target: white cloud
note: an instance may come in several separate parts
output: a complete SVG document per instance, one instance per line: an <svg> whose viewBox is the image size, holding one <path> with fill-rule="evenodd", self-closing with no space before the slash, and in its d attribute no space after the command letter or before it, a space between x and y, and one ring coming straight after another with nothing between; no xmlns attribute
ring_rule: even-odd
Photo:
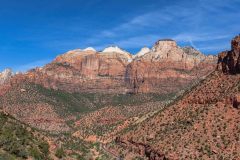
<svg viewBox="0 0 240 160"><path fill-rule="evenodd" d="M214 44L210 45L212 46L207 45L203 45L198 48L200 50L203 52L207 52L218 51L219 52L220 51L229 50L230 48L230 44L228 43L229 44L225 43L218 43Z"/></svg>
<svg viewBox="0 0 240 160"><path fill-rule="evenodd" d="M213 33L202 33L204 34L198 33L183 33L179 34L173 37L174 40L183 42L187 42L191 41L200 42L207 41L218 40L228 38L232 36L232 35L229 34L225 35L220 35L216 33L215 34Z"/></svg>
<svg viewBox="0 0 240 160"><path fill-rule="evenodd" d="M235 11L232 4L239 3L238 0L234 0L230 2L227 0L214 0L210 1L206 0L199 0L193 3L191 2L183 2L173 5L169 5L166 7L161 7L158 9L146 10L146 12L131 18L127 19L123 22L100 31L99 34L90 36L90 38L83 42L81 46L93 46L99 50L113 43L124 48L139 48L151 45L158 39L165 38L171 38L179 42L188 42L197 49L200 49L198 42L205 43L210 46L212 45L212 41L220 40L221 41L225 41L225 45L229 43L228 39L230 39L239 29L239 23L230 23L233 16L239 17L240 13ZM231 10L228 12L223 10L227 8ZM225 22L225 26L221 25Z"/></svg>

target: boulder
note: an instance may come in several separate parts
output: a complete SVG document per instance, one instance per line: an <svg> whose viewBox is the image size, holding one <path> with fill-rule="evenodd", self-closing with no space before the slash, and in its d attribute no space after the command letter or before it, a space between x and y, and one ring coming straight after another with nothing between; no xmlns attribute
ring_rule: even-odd
<svg viewBox="0 0 240 160"><path fill-rule="evenodd" d="M224 51L220 53L219 52L218 57L217 70L222 71L224 73L228 73L227 58L228 51Z"/></svg>
<svg viewBox="0 0 240 160"><path fill-rule="evenodd" d="M26 89L20 89L20 92L26 92Z"/></svg>
<svg viewBox="0 0 240 160"><path fill-rule="evenodd" d="M232 99L232 104L234 108L238 108L239 110L240 106L240 94L235 95Z"/></svg>

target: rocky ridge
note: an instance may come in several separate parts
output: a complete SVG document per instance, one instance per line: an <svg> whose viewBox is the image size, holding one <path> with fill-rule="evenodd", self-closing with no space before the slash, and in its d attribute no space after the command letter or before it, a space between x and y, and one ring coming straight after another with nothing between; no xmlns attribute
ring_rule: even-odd
<svg viewBox="0 0 240 160"><path fill-rule="evenodd" d="M143 47L145 48L142 48L139 52L134 55L134 58L138 58L152 51L147 47Z"/></svg>
<svg viewBox="0 0 240 160"><path fill-rule="evenodd" d="M216 57L212 56L206 56L195 50L193 48L189 49L179 47L175 41L171 40L161 40L156 43L152 49L144 48L135 56L134 56L118 47L109 47L98 53L94 48L88 48L83 50L79 49L73 50L59 56L52 62L42 68L38 68L31 70L25 74L21 74L14 77L14 83L23 80L42 85L47 88L50 88L62 90L70 92L94 92L117 93L126 93L131 92L136 93L140 92L147 93L151 92L154 93L158 92L165 93L174 92L185 87L190 83L201 78L212 70L215 66Z"/></svg>

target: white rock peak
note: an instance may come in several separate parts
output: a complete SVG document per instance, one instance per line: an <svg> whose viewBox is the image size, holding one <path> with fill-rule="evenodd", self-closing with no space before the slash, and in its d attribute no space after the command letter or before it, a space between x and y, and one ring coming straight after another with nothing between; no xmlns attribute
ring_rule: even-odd
<svg viewBox="0 0 240 160"><path fill-rule="evenodd" d="M136 57L140 57L146 54L147 53L151 52L151 50L147 47L145 47L141 49L135 56Z"/></svg>
<svg viewBox="0 0 240 160"><path fill-rule="evenodd" d="M90 47L87 48L82 51L91 51L96 52L96 50L94 48Z"/></svg>
<svg viewBox="0 0 240 160"><path fill-rule="evenodd" d="M101 52L106 53L113 53L111 52L120 53L124 53L122 54L127 53L129 52L123 50L117 46L111 46L106 48Z"/></svg>
<svg viewBox="0 0 240 160"><path fill-rule="evenodd" d="M65 53L69 54L72 54L82 52L82 50L80 49L73 49L75 50L71 50Z"/></svg>
<svg viewBox="0 0 240 160"><path fill-rule="evenodd" d="M106 48L101 52L106 54L117 53L122 55L129 60L127 61L130 62L132 61L132 55L128 52L122 49L117 46L111 46Z"/></svg>

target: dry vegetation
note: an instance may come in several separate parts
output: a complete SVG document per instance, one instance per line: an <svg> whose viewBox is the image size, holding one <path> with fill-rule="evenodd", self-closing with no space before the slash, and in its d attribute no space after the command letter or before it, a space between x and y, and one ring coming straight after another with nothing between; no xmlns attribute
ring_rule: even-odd
<svg viewBox="0 0 240 160"><path fill-rule="evenodd" d="M193 159L240 159L239 137L240 129L239 123L240 121L240 111L231 105L230 98L239 92L239 85L240 75L225 75L215 72L207 78L203 83L194 88L179 101L156 114L152 117L145 121L140 125L134 128L129 132L121 136L120 144L124 142L126 145L122 145L118 150L122 152L127 156L129 151L131 151L137 155L145 156L144 149L140 144L148 145L158 153L164 154L166 158ZM123 148L127 149L122 151Z"/></svg>

